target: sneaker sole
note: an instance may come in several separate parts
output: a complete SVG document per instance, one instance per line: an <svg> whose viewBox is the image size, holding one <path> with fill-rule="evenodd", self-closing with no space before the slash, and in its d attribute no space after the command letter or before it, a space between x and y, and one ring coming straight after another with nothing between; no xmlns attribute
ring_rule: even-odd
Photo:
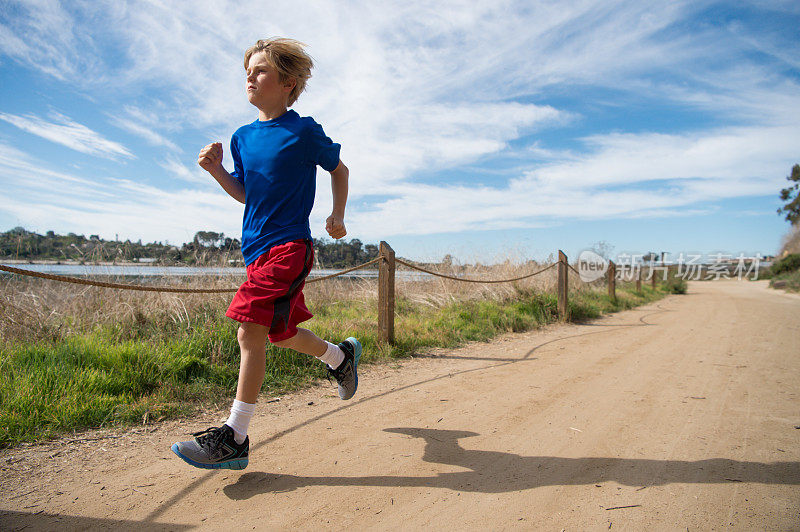
<svg viewBox="0 0 800 532"><path fill-rule="evenodd" d="M348 400L354 396L357 390L358 386L358 374L357 369L362 352L363 348L359 341L353 337L348 337L345 341L350 343L353 346L354 360L355 388L352 395Z"/></svg>
<svg viewBox="0 0 800 532"><path fill-rule="evenodd" d="M225 462L206 464L195 461L181 454L176 443L171 446L171 450L180 458L187 463L195 467L205 469L221 469L242 470L246 468L248 464L248 458L241 458Z"/></svg>

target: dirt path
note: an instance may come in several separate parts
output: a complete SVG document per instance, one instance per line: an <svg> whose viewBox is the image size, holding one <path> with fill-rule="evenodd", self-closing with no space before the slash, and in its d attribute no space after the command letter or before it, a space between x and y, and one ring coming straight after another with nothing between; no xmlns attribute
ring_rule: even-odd
<svg viewBox="0 0 800 532"><path fill-rule="evenodd" d="M477 344L388 367L366 369L356 400L342 404L327 385L263 405L252 426L250 467L242 472L206 472L191 468L172 455L168 446L191 432L217 423L224 413L216 412L204 419L115 434L115 438L16 449L1 454L0 529L85 528L179 530L200 527L212 529L428 528L584 530L626 527L630 529L800 529L800 339L800 298L768 289L763 282L720 281L690 284L690 293L582 325L554 325L542 331L506 336L490 344Z"/></svg>

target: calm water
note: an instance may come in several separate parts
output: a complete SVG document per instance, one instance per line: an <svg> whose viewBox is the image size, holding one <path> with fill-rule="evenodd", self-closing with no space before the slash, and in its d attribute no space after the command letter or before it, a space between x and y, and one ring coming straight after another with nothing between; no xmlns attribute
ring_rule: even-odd
<svg viewBox="0 0 800 532"><path fill-rule="evenodd" d="M121 265L86 265L64 264L8 264L17 268L38 272L59 275L89 277L162 277L198 276L231 277L243 278L245 274L245 267L221 267L155 266ZM366 279L378 277L378 271L374 269L361 269L344 275L341 277ZM427 274L407 271L397 271L396 275L405 280L421 280L431 277ZM313 269L308 278L318 277L332 274L341 270L325 269ZM0 271L0 275L8 273Z"/></svg>

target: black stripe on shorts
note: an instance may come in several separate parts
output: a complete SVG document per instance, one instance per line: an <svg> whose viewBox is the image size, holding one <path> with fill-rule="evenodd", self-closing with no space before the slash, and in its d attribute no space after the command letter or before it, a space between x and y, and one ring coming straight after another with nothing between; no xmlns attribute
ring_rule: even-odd
<svg viewBox="0 0 800 532"><path fill-rule="evenodd" d="M291 284L286 294L276 299L273 308L273 316L270 331L274 330L282 325L284 330L288 327L288 323L291 309L290 303L297 291L300 285L309 274L312 266L311 256L313 251L312 242L306 239L306 252L303 270Z"/></svg>

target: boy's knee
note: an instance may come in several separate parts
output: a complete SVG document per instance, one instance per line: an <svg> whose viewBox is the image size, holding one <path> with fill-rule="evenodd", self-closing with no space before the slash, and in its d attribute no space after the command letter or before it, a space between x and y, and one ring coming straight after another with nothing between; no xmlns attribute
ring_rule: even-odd
<svg viewBox="0 0 800 532"><path fill-rule="evenodd" d="M269 341L275 346L281 348L293 348L296 344L296 340L297 336L296 335L290 338L278 341Z"/></svg>
<svg viewBox="0 0 800 532"><path fill-rule="evenodd" d="M267 329L262 325L250 322L241 322L237 332L237 338L240 343L244 342L246 343L252 341L261 340L266 337Z"/></svg>

